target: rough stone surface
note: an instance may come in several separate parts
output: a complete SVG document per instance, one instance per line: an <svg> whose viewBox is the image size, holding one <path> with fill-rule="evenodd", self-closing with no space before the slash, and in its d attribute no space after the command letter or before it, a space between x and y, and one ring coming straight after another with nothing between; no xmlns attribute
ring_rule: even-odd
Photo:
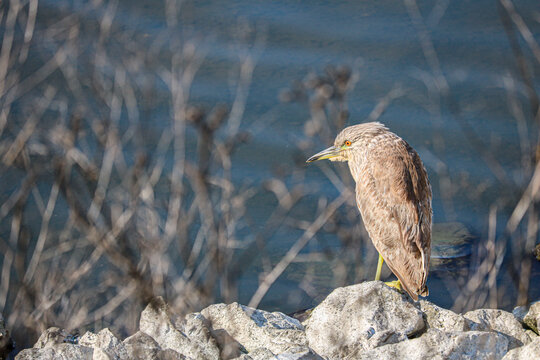
<svg viewBox="0 0 540 360"><path fill-rule="evenodd" d="M463 315L441 308L425 300L416 302L379 282L370 282L334 290L318 307L305 312L306 320L302 322L278 312L272 313L247 307L236 303L212 305L198 313L189 314L183 318L175 317L161 297L154 299L141 314L139 331L121 342L108 328L95 333L87 332L78 340L60 328L48 328L32 348L21 351L14 359L19 360L39 359L102 360L146 359L169 360L219 359L232 360L293 360L360 359L404 360L413 359L522 359L527 360L540 359L540 337L526 326L537 325L538 306L533 303L530 307L516 308L513 315L501 310L482 309L469 312Z"/></svg>
<svg viewBox="0 0 540 360"><path fill-rule="evenodd" d="M223 329L212 330L212 334L218 344L220 351L221 359L232 359L243 355L247 353L247 350L236 340Z"/></svg>
<svg viewBox="0 0 540 360"><path fill-rule="evenodd" d="M94 351L92 348L85 346L66 343L65 342L69 334L65 330L55 327L51 327L43 332L38 340L31 349L26 349L20 352L14 359L18 360L37 359L41 360L58 359L72 359L76 360L89 359L93 358Z"/></svg>
<svg viewBox="0 0 540 360"><path fill-rule="evenodd" d="M527 345L510 350L503 358L503 360L527 360L540 359L540 337L537 337Z"/></svg>
<svg viewBox="0 0 540 360"><path fill-rule="evenodd" d="M525 315L526 315L528 311L528 307L526 306L518 306L514 308L512 312L516 319L521 322L523 323L523 319Z"/></svg>
<svg viewBox="0 0 540 360"><path fill-rule="evenodd" d="M234 360L273 360L277 359L276 355L275 355L269 350L264 348L260 348L252 351L248 354L244 354L238 357L233 359Z"/></svg>
<svg viewBox="0 0 540 360"><path fill-rule="evenodd" d="M50 359L54 359L56 353L54 349L50 348L43 349L31 348L29 349L25 349L20 352L15 358L17 360L24 360L41 359L46 360Z"/></svg>
<svg viewBox="0 0 540 360"><path fill-rule="evenodd" d="M233 303L229 305L222 304L212 305L201 311L201 314L210 322L212 330L216 331L220 329L224 330L233 338L237 341L249 352L261 348L265 348L275 354L286 353L289 349L307 345L306 336L302 324L297 320L278 312L272 313L247 307L237 303Z"/></svg>
<svg viewBox="0 0 540 360"><path fill-rule="evenodd" d="M56 327L50 327L43 332L37 341L34 345L34 348L39 348L37 349L53 347L59 344L65 343L65 339L70 335L63 329Z"/></svg>
<svg viewBox="0 0 540 360"><path fill-rule="evenodd" d="M524 346L519 347L509 351L503 358L503 360L527 360L540 359L540 337L536 337L533 341Z"/></svg>
<svg viewBox="0 0 540 360"><path fill-rule="evenodd" d="M508 341L505 336L494 332L480 332L476 331L462 332L445 332L435 329L431 329L418 338L407 340L397 343L383 346L361 353L356 354L351 354L350 358L360 359L401 360L462 359L480 360L484 359L494 360L501 359L507 351Z"/></svg>
<svg viewBox="0 0 540 360"><path fill-rule="evenodd" d="M533 331L529 329L525 329L525 332L527 336L528 336L531 341L536 340L534 339L538 338L538 334L537 334Z"/></svg>
<svg viewBox="0 0 540 360"><path fill-rule="evenodd" d="M219 350L216 346L212 351L209 347L201 347L197 341L189 339L186 335L175 326L173 322L172 316L167 305L162 298L158 297L150 304L146 308L141 315L139 326L140 330L154 338L163 350L171 349L189 358L198 359L215 359L217 354L219 354Z"/></svg>
<svg viewBox="0 0 540 360"><path fill-rule="evenodd" d="M60 343L62 344L49 345L43 348L38 348L26 349L20 352L15 358L17 360L28 360L32 359L41 360L92 360L94 352L92 348L72 344Z"/></svg>
<svg viewBox="0 0 540 360"><path fill-rule="evenodd" d="M311 349L306 347L300 347L294 348L289 350L288 352L277 355L277 359L282 360L323 360L323 358L317 354Z"/></svg>
<svg viewBox="0 0 540 360"><path fill-rule="evenodd" d="M462 315L440 307L428 301L421 300L417 303L424 314L424 319L428 328L432 328L444 331L465 331L469 330L469 321Z"/></svg>
<svg viewBox="0 0 540 360"><path fill-rule="evenodd" d="M275 355L267 349L261 348L249 353L250 354L244 354L238 357L233 360L323 360L323 358L318 355L312 350L306 347L298 347L296 348L291 348L288 352Z"/></svg>
<svg viewBox="0 0 540 360"><path fill-rule="evenodd" d="M536 301L529 306L521 306L517 307L513 310L513 314L519 321L532 330L537 334L539 334L540 314L540 301Z"/></svg>
<svg viewBox="0 0 540 360"><path fill-rule="evenodd" d="M164 350L160 350L157 355L156 358L158 360L183 360L190 359L185 356L171 349L166 349Z"/></svg>
<svg viewBox="0 0 540 360"><path fill-rule="evenodd" d="M149 335L140 331L127 338L123 342L124 346L130 359L152 359L156 358L158 353L161 349L158 343Z"/></svg>
<svg viewBox="0 0 540 360"><path fill-rule="evenodd" d="M94 357L96 357L96 353L100 354L103 353L102 357L121 360L129 358L127 351L123 343L119 341L109 329L105 328L97 334L90 332L86 332L79 340L79 345L90 347L94 349Z"/></svg>
<svg viewBox="0 0 540 360"><path fill-rule="evenodd" d="M192 314L187 314L181 327L184 333L190 340L197 343L202 352L211 358L215 359L220 358L228 358L231 354L220 354L220 349L216 340L213 336L210 327L209 321L200 313L196 313Z"/></svg>
<svg viewBox="0 0 540 360"><path fill-rule="evenodd" d="M53 327L46 330L40 337L32 349L28 349L24 350L17 355L16 359L69 359L80 360L84 359L101 360L108 360L112 359L119 360L129 359L125 346L112 333L109 329L103 329L97 334L90 332L85 333L79 340L77 344L69 343L70 336L65 330Z"/></svg>
<svg viewBox="0 0 540 360"><path fill-rule="evenodd" d="M422 331L425 327L421 311L396 290L388 287L381 282L366 282L360 284L334 290L322 303L313 310L309 319L304 323L309 346L317 353L322 356L332 358L344 358L351 353L357 353L386 344L394 343L405 340L407 337Z"/></svg>
<svg viewBox="0 0 540 360"><path fill-rule="evenodd" d="M495 331L508 337L509 343L509 349L511 349L528 344L530 341L530 337L525 332L519 321L510 313L502 310L494 309L480 309L464 313L465 318L471 321L469 325L471 330L486 331Z"/></svg>

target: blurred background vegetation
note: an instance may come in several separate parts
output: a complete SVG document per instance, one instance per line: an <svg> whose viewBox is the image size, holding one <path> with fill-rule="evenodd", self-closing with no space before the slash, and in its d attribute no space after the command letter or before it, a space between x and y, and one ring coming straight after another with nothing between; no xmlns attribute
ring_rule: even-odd
<svg viewBox="0 0 540 360"><path fill-rule="evenodd" d="M427 166L434 193L434 241L429 300L456 311L485 307L511 308L539 298L538 210L540 172L538 72L540 68L540 9L536 1L416 2L269 1L253 4L249 1L58 1L14 0L0 2L0 308L18 347L29 346L45 328L55 325L73 332L108 326L125 335L135 331L140 311L154 295L163 295L177 313L195 312L212 303L237 301L252 306L289 313L316 305L334 288L373 279L377 255L363 227L353 198L353 181L345 164L323 163L306 167L305 158L331 143L339 129L359 122L381 121L416 148Z"/></svg>

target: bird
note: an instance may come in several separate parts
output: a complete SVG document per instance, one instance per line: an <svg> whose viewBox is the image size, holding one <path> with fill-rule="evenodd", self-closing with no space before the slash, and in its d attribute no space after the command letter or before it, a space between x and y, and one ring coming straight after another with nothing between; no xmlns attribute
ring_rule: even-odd
<svg viewBox="0 0 540 360"><path fill-rule="evenodd" d="M389 130L386 126L378 122L369 122L346 127L335 138L334 145L308 158L307 163L325 159L332 161L346 162L355 181L355 199L366 230L379 254L379 258L375 280L379 280L384 261L398 280L385 283L399 290L403 287L413 300L417 301L419 296L427 296L429 292L426 282L428 274L431 251L432 209L432 192L426 169L417 152L403 139Z"/></svg>

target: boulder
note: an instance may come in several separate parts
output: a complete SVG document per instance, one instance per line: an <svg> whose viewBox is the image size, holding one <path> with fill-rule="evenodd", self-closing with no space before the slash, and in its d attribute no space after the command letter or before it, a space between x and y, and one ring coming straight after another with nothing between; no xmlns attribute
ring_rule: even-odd
<svg viewBox="0 0 540 360"><path fill-rule="evenodd" d="M129 358L127 351L123 343L119 341L109 329L105 328L97 334L90 332L86 332L79 340L79 345L89 347L94 349L94 359L97 354L104 354L100 356L105 359L116 359L121 360Z"/></svg>
<svg viewBox="0 0 540 360"><path fill-rule="evenodd" d="M63 329L56 327L50 327L42 333L33 347L38 349L49 348L55 347L56 345L66 343L66 339L69 337L69 333Z"/></svg>
<svg viewBox="0 0 540 360"><path fill-rule="evenodd" d="M234 360L275 360L278 358L269 350L264 348L260 348L255 350L254 350L248 354L244 354L238 357L233 359Z"/></svg>
<svg viewBox="0 0 540 360"><path fill-rule="evenodd" d="M209 321L211 328L214 332L222 330L239 343L249 352L262 348L266 349L275 354L285 353L291 349L299 347L307 347L307 341L303 326L299 321L279 312L268 312L251 308L237 303L233 303L228 305L222 304L212 305L202 310L201 314Z"/></svg>
<svg viewBox="0 0 540 360"><path fill-rule="evenodd" d="M536 301L529 306L521 306L517 307L513 310L513 314L519 321L532 330L537 334L540 334L539 330L540 318L540 301Z"/></svg>
<svg viewBox="0 0 540 360"><path fill-rule="evenodd" d="M317 354L311 349L306 347L298 347L289 350L288 352L279 354L277 355L277 359L282 360L323 360L323 358Z"/></svg>
<svg viewBox="0 0 540 360"><path fill-rule="evenodd" d="M236 358L248 352L239 342L229 335L227 331L223 329L212 330L212 335L216 341L220 350L220 358L225 360Z"/></svg>
<svg viewBox="0 0 540 360"><path fill-rule="evenodd" d="M28 360L32 359L39 360L67 359L78 360L92 360L94 355L94 350L90 347L69 343L70 335L63 329L52 327L43 332L33 348L23 350L14 358L17 360Z"/></svg>
<svg viewBox="0 0 540 360"><path fill-rule="evenodd" d="M540 337L536 337L536 338L527 344L527 345L510 350L503 358L503 360L527 360L540 359Z"/></svg>
<svg viewBox="0 0 540 360"><path fill-rule="evenodd" d="M17 360L91 360L95 359L93 349L87 347L71 344L59 344L52 347L26 349L20 352L15 358Z"/></svg>
<svg viewBox="0 0 540 360"><path fill-rule="evenodd" d="M128 355L128 358L133 359L152 359L157 358L157 354L161 349L159 345L152 337L140 331L127 338L123 342L124 346Z"/></svg>
<svg viewBox="0 0 540 360"><path fill-rule="evenodd" d="M219 355L219 349L214 345L213 349L210 342L206 343L202 346L196 340L192 340L174 325L173 316L169 310L169 307L161 297L157 297L149 304L141 314L139 325L140 331L145 333L153 338L163 350L170 349L188 358L199 359L216 359ZM195 333L198 330L190 330ZM204 329L199 331L204 333Z"/></svg>
<svg viewBox="0 0 540 360"><path fill-rule="evenodd" d="M509 349L513 349L520 346L528 344L531 340L529 336L527 335L520 322L515 318L513 314L502 310L494 309L477 309L479 310L469 311L463 316L470 321L469 325L471 330L486 331L495 331L504 335L509 339Z"/></svg>
<svg viewBox="0 0 540 360"><path fill-rule="evenodd" d="M428 301L420 300L418 303L419 309L423 312L425 321L428 329L432 328L444 331L465 331L469 330L469 320L462 315L440 307Z"/></svg>
<svg viewBox="0 0 540 360"><path fill-rule="evenodd" d="M155 298L141 314L138 332L121 342L108 328L95 333L87 332L79 338L59 328L53 327L44 331L32 349L23 350L16 356L15 360L40 359L106 360L141 359L174 360L210 359L257 360L385 359L390 360L457 359L530 360L540 358L540 337L533 330L538 331L539 301L528 307L517 307L512 314L502 310L482 309L468 312L462 316L425 300L414 302L406 295L377 281L335 289L318 307L302 312L305 320L301 322L280 312L269 312L248 307L237 303L212 305L199 312L180 317L175 316L162 298ZM0 339L4 334L0 325Z"/></svg>
<svg viewBox="0 0 540 360"><path fill-rule="evenodd" d="M533 331L529 329L525 329L525 332L528 337L529 337L530 341L532 341L536 339L539 335L537 334Z"/></svg>
<svg viewBox="0 0 540 360"><path fill-rule="evenodd" d="M209 321L200 313L193 313L186 316L181 326L184 333L191 341L196 343L203 353L213 359L222 358L228 358L231 354L223 354L222 356L219 346L210 329Z"/></svg>
<svg viewBox="0 0 540 360"><path fill-rule="evenodd" d="M459 332L444 332L438 329L432 328L418 338L405 340L401 342L382 346L362 353L350 354L348 358L363 359L393 360L397 359L404 360L460 359L483 360L497 360L502 358L507 351L508 341L505 336L494 332L481 332L477 331Z"/></svg>
<svg viewBox="0 0 540 360"><path fill-rule="evenodd" d="M323 360L323 358L318 355L308 348L304 347L299 347L288 350L288 352L275 355L267 349L261 348L253 351L248 354L244 354L238 357L233 360Z"/></svg>
<svg viewBox="0 0 540 360"><path fill-rule="evenodd" d="M90 332L86 332L83 336L79 338L77 343L73 343L73 337L64 330L56 327L52 327L44 331L32 349L27 349L20 352L15 359L72 359L76 360L83 359L102 360L116 359L118 360L129 359L129 357L124 344L115 337L110 330L106 328L102 330L97 334Z"/></svg>
<svg viewBox="0 0 540 360"><path fill-rule="evenodd" d="M157 355L155 359L158 360L183 360L190 359L188 358L182 354L181 354L174 350L170 349L166 349L164 350L160 350Z"/></svg>
<svg viewBox="0 0 540 360"><path fill-rule="evenodd" d="M353 354L359 354L365 351L382 345L400 342L424 330L425 326L422 313L406 296L378 281L373 281L336 289L319 305L312 312L308 320L304 322L309 347L321 356L331 358L344 358Z"/></svg>

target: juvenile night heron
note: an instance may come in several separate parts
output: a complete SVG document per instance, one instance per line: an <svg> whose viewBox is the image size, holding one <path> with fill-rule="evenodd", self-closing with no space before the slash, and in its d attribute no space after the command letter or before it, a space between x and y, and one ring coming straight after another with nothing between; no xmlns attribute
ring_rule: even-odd
<svg viewBox="0 0 540 360"><path fill-rule="evenodd" d="M402 286L415 301L419 295L428 296L428 289L426 283L429 265L431 248L432 193L426 171L418 154L409 144L380 123L372 122L348 127L342 130L336 138L333 146L310 157L307 162L328 159L332 161L347 161L352 175L356 183L356 202L359 209L366 229L375 247L379 253L379 260L375 280L379 280L383 260L399 280L387 284L398 288Z"/></svg>

